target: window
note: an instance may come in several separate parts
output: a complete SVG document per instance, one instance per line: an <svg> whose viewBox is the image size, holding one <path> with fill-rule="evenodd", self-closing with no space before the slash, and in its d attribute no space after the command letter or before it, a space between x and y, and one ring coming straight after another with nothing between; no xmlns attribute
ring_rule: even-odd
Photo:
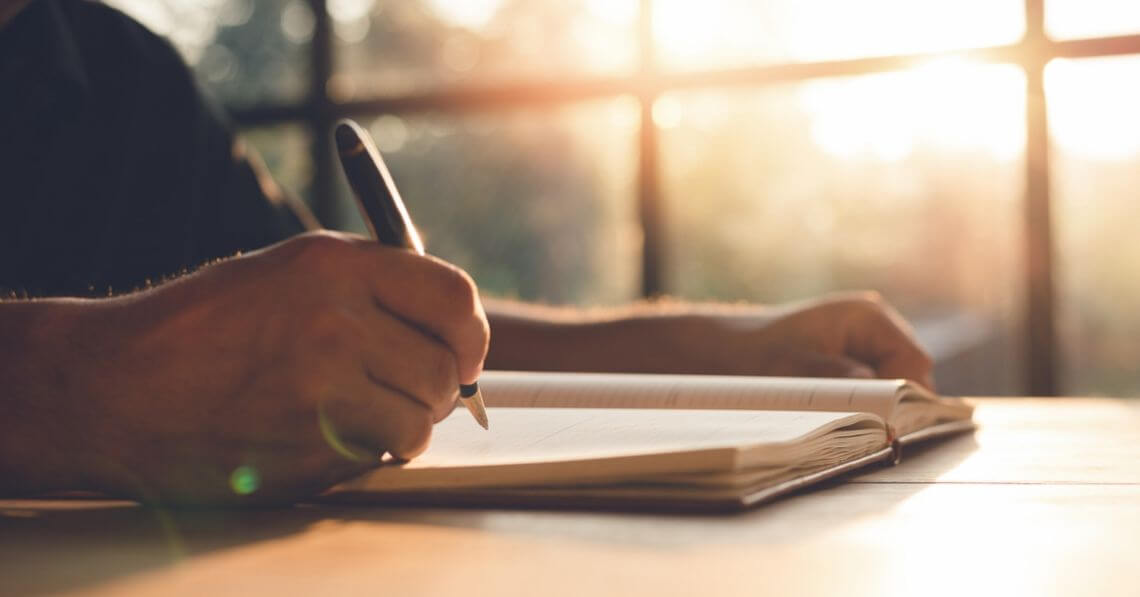
<svg viewBox="0 0 1140 597"><path fill-rule="evenodd" d="M335 118L351 116L371 128L434 252L469 269L483 288L521 298L563 303L606 304L663 293L694 299L786 301L835 290L877 287L909 317L938 359L943 389L951 393L1138 393L1140 387L1140 281L1140 249L1130 228L1140 221L1133 190L1140 187L1140 127L1133 107L1140 99L1140 11L1129 3L1058 0L867 1L631 0L193 0L109 0L173 39L211 91L224 102L284 186L308 199L326 225L362 229L341 183L326 135Z"/></svg>

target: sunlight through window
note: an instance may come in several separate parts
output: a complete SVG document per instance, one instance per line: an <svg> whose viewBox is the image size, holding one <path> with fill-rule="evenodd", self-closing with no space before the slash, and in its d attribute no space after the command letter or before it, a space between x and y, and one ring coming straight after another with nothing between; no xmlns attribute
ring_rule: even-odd
<svg viewBox="0 0 1140 597"><path fill-rule="evenodd" d="M922 327L974 330L980 346L955 372L955 380L977 379L965 388L991 394L1024 390L1016 367L1026 343L1026 177L1051 192L1061 341L1073 390L1120 393L1140 390L1140 322L1133 314L1139 300L1135 192L1140 183L1140 57L1062 58L1140 52L1140 3L1111 0L1045 0L1045 34L1062 44L1027 45L1025 0L703 0L327 0L328 20L316 18L311 0L107 0L172 39L204 86L236 114L284 187L323 203L325 216L336 226L358 226L354 209L330 171L313 159L329 117L354 116L370 127L395 169L437 250L478 274L479 283L502 294L557 302L614 303L637 297L640 267L661 273L662 292L691 298L783 301L849 288L878 287ZM1050 170L1047 176L1027 172L1027 82L1038 58L1050 59L1045 74ZM662 207L663 234L641 235L638 198ZM924 56L889 72L867 72L878 65L858 58ZM986 63L957 50L992 49L1009 64ZM648 7L650 43L641 56L641 7ZM644 240L660 263L642 266L638 252ZM465 233L477 217L492 234ZM639 151L660 157L639 172ZM311 67L321 55L331 57L331 72ZM643 58L661 71L641 79Z"/></svg>
<svg viewBox="0 0 1140 597"><path fill-rule="evenodd" d="M781 0L770 2L755 2L751 0L712 0L698 3L687 0L657 0L653 6L653 29L662 61L671 68L690 69L788 61L810 61L975 47L1016 42L1024 31L1023 2L1012 0L961 0L957 2L916 2L912 0L872 0L857 2L841 0Z"/></svg>

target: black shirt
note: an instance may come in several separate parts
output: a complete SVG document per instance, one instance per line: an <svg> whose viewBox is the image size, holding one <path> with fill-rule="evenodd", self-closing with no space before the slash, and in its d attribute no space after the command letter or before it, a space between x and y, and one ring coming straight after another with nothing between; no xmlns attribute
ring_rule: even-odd
<svg viewBox="0 0 1140 597"><path fill-rule="evenodd" d="M97 295L129 290L216 258L270 244L303 230L301 219L252 163L243 146L201 94L189 70L171 45L113 8L82 0L34 0L0 30L0 292L38 296Z"/></svg>

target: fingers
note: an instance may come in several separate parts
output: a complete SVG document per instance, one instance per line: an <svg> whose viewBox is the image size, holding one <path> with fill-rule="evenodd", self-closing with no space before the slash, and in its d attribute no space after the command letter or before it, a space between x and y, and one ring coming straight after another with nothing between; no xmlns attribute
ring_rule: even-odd
<svg viewBox="0 0 1140 597"><path fill-rule="evenodd" d="M877 295L872 293L857 299L850 299L846 306L850 314L846 345L847 354L872 365L879 377L910 379L933 389L933 362L929 354L920 347L912 329L900 315Z"/></svg>
<svg viewBox="0 0 1140 597"><path fill-rule="evenodd" d="M371 252L373 271L371 289L379 306L403 319L411 325L424 330L438 338L454 353L459 383L471 383L477 380L482 368L489 341L489 328L475 284L465 272L442 261L398 250L379 248Z"/></svg>
<svg viewBox="0 0 1140 597"><path fill-rule="evenodd" d="M473 383L481 372L489 341L489 328L475 284L467 274L457 267L430 256L423 256L401 249L386 247L359 237L336 233L324 232L297 237L277 249L289 263L296 264L311 281L314 275L321 277L321 283L342 293L349 293L355 307L366 298L373 308L380 309L437 338L454 353L459 383Z"/></svg>
<svg viewBox="0 0 1140 597"><path fill-rule="evenodd" d="M401 393L428 408L437 422L446 417L454 408L458 395L458 372L456 356L443 343L382 310L370 310L362 318L365 340L361 349L364 374L372 384Z"/></svg>
<svg viewBox="0 0 1140 597"><path fill-rule="evenodd" d="M373 385L418 402L431 411L435 421L442 420L452 411L458 395L459 381L459 361L452 347L436 336L374 302L371 292L359 300L349 300L338 306L325 306L310 315L305 327L303 342L312 353L306 366L316 368L315 392L320 392L320 380L339 380L354 383L357 391L370 392Z"/></svg>
<svg viewBox="0 0 1140 597"><path fill-rule="evenodd" d="M387 452L400 459L411 459L420 454L427 448L434 423L433 413L427 407L393 390L375 387L370 389L350 390L346 394L322 403L320 415L322 419L322 435L331 448L349 460L354 458L345 453L344 447L348 445L349 451L359 454L358 448L363 448L365 453L379 458L380 452Z"/></svg>
<svg viewBox="0 0 1140 597"><path fill-rule="evenodd" d="M417 330L402 330L394 323L388 325L397 332L381 338L375 326L384 319L377 313L369 320L345 310L322 312L310 326L314 330L306 334L310 352L293 374L295 380L292 384L316 410L316 421L325 444L349 460L362 460L370 457L357 448L369 449L376 458L385 450L402 459L418 455L426 446L437 412L441 412L448 392L457 392L457 385L446 391L443 386L455 379L454 367L449 374L418 375L414 369L399 371L400 364L410 367L419 352L430 351L433 341ZM314 424L313 417L302 412L302 425ZM442 369L448 369L449 360L440 359ZM401 385L407 388L426 387L426 390L402 390ZM372 367L386 367L376 372ZM449 353L437 347L436 352Z"/></svg>
<svg viewBox="0 0 1140 597"><path fill-rule="evenodd" d="M282 248L285 265L320 287L298 341L311 356L303 361L298 375L320 403L334 433L326 434L338 452L351 455L353 442L404 458L414 457L426 447L432 424L452 412L460 384L474 381L480 374L488 343L488 327L474 283L463 271L439 260L342 234L325 233L301 236Z"/></svg>

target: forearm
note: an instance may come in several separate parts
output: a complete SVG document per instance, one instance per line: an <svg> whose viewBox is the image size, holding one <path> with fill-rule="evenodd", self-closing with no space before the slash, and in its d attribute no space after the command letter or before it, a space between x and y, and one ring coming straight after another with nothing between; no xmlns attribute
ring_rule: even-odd
<svg viewBox="0 0 1140 597"><path fill-rule="evenodd" d="M492 330L487 367L493 369L564 371L682 373L740 373L737 363L718 358L717 351L701 345L717 343L722 334L731 331L742 332L745 327L760 328L769 315L763 307L753 305L689 304L671 301L640 303L618 308L585 310L542 307L495 300L484 300Z"/></svg>
<svg viewBox="0 0 1140 597"><path fill-rule="evenodd" d="M491 347L487 363L488 368L530 370L796 376L908 378L933 388L930 356L919 346L908 324L875 293L845 293L775 307L735 304L688 304L672 302L648 303L610 311L574 311L529 308L525 306L486 300L491 328Z"/></svg>
<svg viewBox="0 0 1140 597"><path fill-rule="evenodd" d="M72 422L82 419L82 403L71 377L71 343L76 340L68 332L78 313L93 301L65 299L0 302L0 440L0 494L9 495L27 494L63 489L82 488L81 465L85 450Z"/></svg>

